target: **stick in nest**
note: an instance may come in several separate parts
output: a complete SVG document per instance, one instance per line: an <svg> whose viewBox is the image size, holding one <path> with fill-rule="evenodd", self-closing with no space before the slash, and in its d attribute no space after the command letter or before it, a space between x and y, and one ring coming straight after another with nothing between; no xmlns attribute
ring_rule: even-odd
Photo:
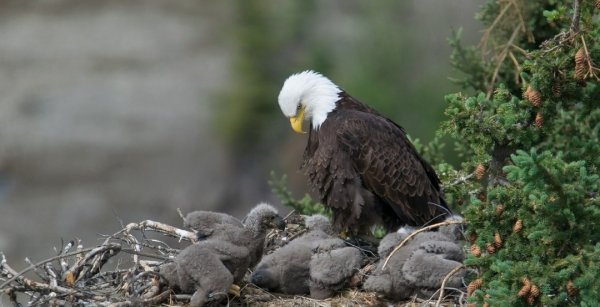
<svg viewBox="0 0 600 307"><path fill-rule="evenodd" d="M32 266L30 266L15 274L11 273L13 276L0 285L0 290L24 274L35 268L55 260L73 256L92 251L95 248L87 248L85 249L81 249L73 252L67 253L50 258L37 263ZM0 253L2 257L2 262L0 262L0 268L7 266L5 255Z"/></svg>
<svg viewBox="0 0 600 307"><path fill-rule="evenodd" d="M440 293L437 301L435 307L439 307L443 298L444 294L444 290L447 282L450 277L460 270L460 269L465 268L464 265L461 265L456 267L447 274L444 278L441 285L440 289Z"/></svg>
<svg viewBox="0 0 600 307"><path fill-rule="evenodd" d="M185 239L193 243L197 241L195 233L193 232L177 228L173 226L166 224L150 220L146 220L139 223L131 223L126 226L125 232L129 232L134 229L144 230L149 229L162 233L167 234L180 239Z"/></svg>
<svg viewBox="0 0 600 307"><path fill-rule="evenodd" d="M447 221L435 224L434 224L420 229L415 231L409 235L397 246L392 251L386 258L384 263L382 267L382 270L384 270L391 257L408 241L417 234L434 228L455 224L464 224L467 222L463 221Z"/></svg>

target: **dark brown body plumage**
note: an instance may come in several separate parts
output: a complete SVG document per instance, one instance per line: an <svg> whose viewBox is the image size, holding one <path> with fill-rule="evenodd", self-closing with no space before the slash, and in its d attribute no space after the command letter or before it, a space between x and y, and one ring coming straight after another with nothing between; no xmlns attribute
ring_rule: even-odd
<svg viewBox="0 0 600 307"><path fill-rule="evenodd" d="M400 126L379 114L374 110L342 92L334 110L328 116L319 129L315 130L311 128L302 166L309 179L311 186L318 192L322 202L333 210L333 224L339 230L348 230L356 234L363 234L368 232L370 226L377 223L383 224L388 231L392 231L403 225L421 225L443 221L450 213L441 195L438 177L430 165L420 157Z"/></svg>

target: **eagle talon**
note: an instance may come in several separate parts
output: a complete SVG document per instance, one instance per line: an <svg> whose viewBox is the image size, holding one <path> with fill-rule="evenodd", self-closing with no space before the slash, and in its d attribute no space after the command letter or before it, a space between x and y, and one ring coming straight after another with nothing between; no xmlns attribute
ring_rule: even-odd
<svg viewBox="0 0 600 307"><path fill-rule="evenodd" d="M238 297L240 296L241 290L240 286L236 285L237 284L232 284L229 290L228 289L228 294Z"/></svg>

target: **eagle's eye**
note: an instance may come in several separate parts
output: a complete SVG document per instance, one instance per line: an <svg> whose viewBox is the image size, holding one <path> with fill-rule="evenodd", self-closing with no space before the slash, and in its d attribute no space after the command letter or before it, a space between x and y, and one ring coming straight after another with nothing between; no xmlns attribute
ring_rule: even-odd
<svg viewBox="0 0 600 307"><path fill-rule="evenodd" d="M301 104L298 104L297 106L297 110L298 112L301 108L302 107Z"/></svg>

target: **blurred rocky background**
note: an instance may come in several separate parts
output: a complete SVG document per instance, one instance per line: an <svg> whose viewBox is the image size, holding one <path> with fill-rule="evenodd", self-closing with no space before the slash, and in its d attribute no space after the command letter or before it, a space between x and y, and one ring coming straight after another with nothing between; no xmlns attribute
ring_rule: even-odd
<svg viewBox="0 0 600 307"><path fill-rule="evenodd" d="M270 171L288 175L292 191L301 197L307 190L304 177L298 171L306 138L292 133L275 100L282 82L289 74L306 69L319 70L359 99L369 103L404 126L411 136L430 141L443 115L444 95L453 91L446 39L453 28L465 27L465 37L476 37L477 26L473 16L481 0L348 1L293 1L97 0L17 0L0 2L0 248L14 264L27 256L33 260L47 259L53 246L59 246L61 239L81 238L86 246L97 244L98 234L110 234L121 228L121 223L151 219L177 225L181 223L176 207L185 212L197 209L217 210L241 216L258 201L266 200L278 205L267 184Z"/></svg>

